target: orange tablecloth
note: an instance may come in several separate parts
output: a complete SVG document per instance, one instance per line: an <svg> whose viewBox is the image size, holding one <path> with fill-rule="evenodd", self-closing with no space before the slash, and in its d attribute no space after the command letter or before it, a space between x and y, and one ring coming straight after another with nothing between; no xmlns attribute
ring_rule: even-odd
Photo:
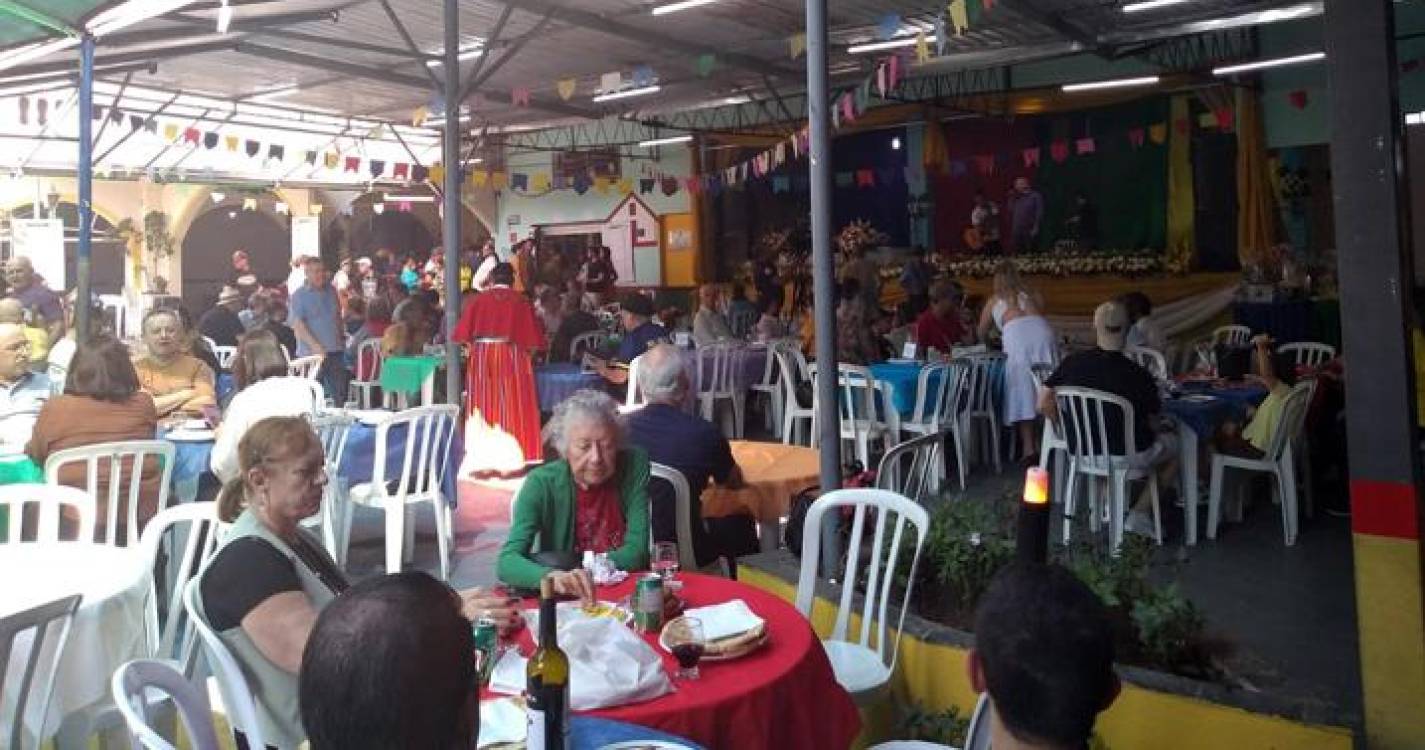
<svg viewBox="0 0 1425 750"><path fill-rule="evenodd" d="M703 517L713 518L739 514L750 514L758 520L776 522L787 514L790 498L798 492L819 484L818 451L806 447L776 443L745 441L730 441L733 457L741 470L746 486L735 491L714 486L706 490L702 497Z"/></svg>

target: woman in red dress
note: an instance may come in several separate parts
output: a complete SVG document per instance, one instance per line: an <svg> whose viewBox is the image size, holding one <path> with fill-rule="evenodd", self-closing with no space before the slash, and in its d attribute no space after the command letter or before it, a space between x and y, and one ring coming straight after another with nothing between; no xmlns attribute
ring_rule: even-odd
<svg viewBox="0 0 1425 750"><path fill-rule="evenodd" d="M453 335L455 341L470 344L467 372L467 392L469 416L505 433L517 442L524 464L542 462L541 426L531 353L547 348L544 333L531 302L511 288L514 272L508 263L500 263L491 272L492 287L478 294L465 308ZM496 459L491 462L500 468L515 469L509 462Z"/></svg>

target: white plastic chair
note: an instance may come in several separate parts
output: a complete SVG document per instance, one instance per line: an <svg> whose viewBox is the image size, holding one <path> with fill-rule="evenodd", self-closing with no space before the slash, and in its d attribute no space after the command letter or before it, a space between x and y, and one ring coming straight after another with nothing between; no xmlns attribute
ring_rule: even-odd
<svg viewBox="0 0 1425 750"><path fill-rule="evenodd" d="M378 377L382 361L381 340L374 337L363 342L357 347L354 376L350 383L348 399L363 409L372 409L374 402L374 392L379 386Z"/></svg>
<svg viewBox="0 0 1425 750"><path fill-rule="evenodd" d="M0 487L0 508L7 509L10 519L6 543L21 543L25 505L37 505L36 533L34 543L59 543L60 521L62 509L68 507L79 516L76 541L88 543L92 541L94 535L96 504L93 496L87 492L72 487L50 484L14 484Z"/></svg>
<svg viewBox="0 0 1425 750"><path fill-rule="evenodd" d="M46 367L46 374L50 382L51 394L58 395L63 393L67 378L67 368L61 365L54 363L48 363Z"/></svg>
<svg viewBox="0 0 1425 750"><path fill-rule="evenodd" d="M650 477L665 480L673 487L675 502L675 525L676 541L678 546L680 569L687 571L697 571L698 566L693 543L693 538L691 506L691 490L685 476L679 471L671 467L650 461ZM654 542L651 532L649 538L649 548L652 553ZM652 498L650 493L650 524L652 516ZM701 524L701 519L696 520Z"/></svg>
<svg viewBox="0 0 1425 750"><path fill-rule="evenodd" d="M1276 350L1280 354L1287 354L1293 356L1295 365L1315 368L1336 359L1336 348L1327 344L1311 342L1297 342L1282 345Z"/></svg>
<svg viewBox="0 0 1425 750"><path fill-rule="evenodd" d="M320 355L310 355L290 360L288 364L288 375L316 380L324 357Z"/></svg>
<svg viewBox="0 0 1425 750"><path fill-rule="evenodd" d="M804 522L803 547L796 600L797 609L810 620L815 599L823 520L828 513L839 516L843 508L854 509L836 618L830 637L822 641L838 681L861 706L872 702L886 690L894 670L905 617L912 596L918 560L929 526L928 512L914 501L882 489L844 489L825 493L812 504ZM898 560L902 554L907 524L914 528L915 540L899 614L894 623L895 637L888 645L887 630L892 591L898 586ZM849 620L853 609L859 609L861 632L848 639ZM874 535L868 547L864 544L869 511L873 511ZM870 550L870 559L864 571L861 566L863 548ZM866 592L858 608L853 600L858 588Z"/></svg>
<svg viewBox="0 0 1425 750"><path fill-rule="evenodd" d="M1302 431L1314 389L1314 381L1308 380L1294 385L1283 408L1282 416L1261 460L1218 454L1213 457L1209 502L1207 537L1215 540L1218 525L1224 476L1227 468L1267 473L1275 477L1282 514L1284 542L1288 547L1295 543L1299 531L1297 497L1295 439Z"/></svg>
<svg viewBox="0 0 1425 750"><path fill-rule="evenodd" d="M266 744L257 716L256 704L240 665L206 620L199 602L201 578L195 576L188 584L183 594L184 607L201 641L203 653L216 681L228 722L232 729L244 735L249 748L264 748Z"/></svg>
<svg viewBox="0 0 1425 750"><path fill-rule="evenodd" d="M940 487L944 463L942 449L947 432L932 433L908 440L894 447L883 456L878 467L876 477L876 487L890 491L923 504L932 499Z"/></svg>
<svg viewBox="0 0 1425 750"><path fill-rule="evenodd" d="M1162 353L1150 348L1129 346L1123 349L1123 355L1145 369L1157 380L1161 381L1169 378L1169 371L1166 357Z"/></svg>
<svg viewBox="0 0 1425 750"><path fill-rule="evenodd" d="M734 337L740 339L747 339L756 325L759 315L755 309L740 309L732 313L729 317L729 327Z"/></svg>
<svg viewBox="0 0 1425 750"><path fill-rule="evenodd" d="M176 705L190 747L196 750L219 750L220 746L212 721L211 708L206 695L169 664L160 660L138 659L123 664L114 673L111 680L111 695L125 723L136 750L176 750L175 745L165 738L154 728L149 705L156 697Z"/></svg>
<svg viewBox="0 0 1425 750"><path fill-rule="evenodd" d="M585 353L595 353L602 349L608 340L608 335L602 330L586 331L575 336L570 341L568 356L570 362L579 363Z"/></svg>
<svg viewBox="0 0 1425 750"><path fill-rule="evenodd" d="M957 410L966 397L969 381L970 365L963 360L953 360L948 363L929 364L921 370L918 380L916 402L910 418L901 422L900 430L917 435L928 435L944 431L954 439L960 488L965 490L967 469L965 435L964 426L958 416Z"/></svg>
<svg viewBox="0 0 1425 750"><path fill-rule="evenodd" d="M646 402L638 385L638 373L643 355L639 355L632 360L629 364L629 374L626 386L626 392L625 407L631 407L638 406Z"/></svg>
<svg viewBox="0 0 1425 750"><path fill-rule="evenodd" d="M230 370L237 353L237 347L232 346L212 345L211 349L221 369L226 371Z"/></svg>
<svg viewBox="0 0 1425 750"><path fill-rule="evenodd" d="M873 440L881 440L884 452L890 450L900 433L899 416L892 403L888 387L883 389L869 369L864 366L840 363L837 372L837 402L840 426L840 439L853 444L856 456L863 467L870 467L870 445ZM812 436L814 445L818 437L817 418L817 400L819 396L815 385L819 371L817 362L808 366L813 381L813 419Z"/></svg>
<svg viewBox="0 0 1425 750"><path fill-rule="evenodd" d="M349 503L385 510L386 566L388 574L399 572L406 553L414 550L414 524L408 515L414 505L428 502L434 511L442 581L448 578L452 523L450 506L442 490L442 482L449 469L449 449L457 424L458 406L444 404L418 407L395 413L377 426L372 481L354 486L349 493ZM397 474L387 477L388 446L391 430L397 425L405 428L403 459ZM343 514L341 540L349 539L351 512L349 506Z"/></svg>
<svg viewBox="0 0 1425 750"><path fill-rule="evenodd" d="M810 383L809 368L800 350L788 347L771 353L776 359L781 374L782 406L781 435L783 444L808 444L812 441L811 433L815 417L814 408L810 405L803 405L797 395L797 385L804 383ZM799 430L805 424L806 433Z"/></svg>
<svg viewBox="0 0 1425 750"><path fill-rule="evenodd" d="M1212 334L1212 345L1223 344L1235 347L1240 347L1248 345L1252 337L1252 329L1243 325L1225 325L1215 329Z"/></svg>
<svg viewBox="0 0 1425 750"><path fill-rule="evenodd" d="M340 411L321 411L309 419L322 444L328 481L324 489L324 496L321 510L318 515L303 522L308 527L320 525L324 546L337 564L344 568L349 539L340 538L346 526L342 521L350 511L345 506L347 500L340 485L339 472L350 430L355 421L351 415Z"/></svg>
<svg viewBox="0 0 1425 750"><path fill-rule="evenodd" d="M963 424L962 431L971 441L971 445L977 448L982 460L987 451L991 457L997 474L1002 471L1002 460L1000 446L1001 421L995 391L1002 377L1006 359L1002 353L974 354L966 358L970 366L969 383L966 407L959 414Z"/></svg>
<svg viewBox="0 0 1425 750"><path fill-rule="evenodd" d="M159 485L156 509L160 511L167 507L176 452L174 444L163 440L145 440L101 443L62 450L50 455L45 462L44 471L46 483L58 485L61 468L72 463L84 463L86 468L85 489L97 498L101 465L107 476L106 520L104 544L130 547L137 542L140 534L138 513L144 478L153 471L144 471L150 457L159 463ZM126 507L126 535L121 544L117 538L121 506Z"/></svg>
<svg viewBox="0 0 1425 750"><path fill-rule="evenodd" d="M32 725L26 720L31 702L37 705L41 726L47 717L57 669L64 651L73 617L81 601L81 596L76 594L0 618L0 704L13 709L11 726L0 729L0 746L15 750L40 747L43 737L34 737L32 742L27 742L27 727ZM15 652L15 640L24 632L32 632L27 648ZM11 668L8 663L16 654L20 657L22 666ZM14 684L10 678L18 674L18 684ZM47 642L54 644L52 649L46 649Z"/></svg>
<svg viewBox="0 0 1425 750"><path fill-rule="evenodd" d="M1051 499L1055 502L1062 502L1063 494L1067 479L1068 464L1070 460L1067 441L1056 419L1045 418L1042 432L1040 452L1039 468L1052 471L1052 490ZM1046 388L1045 382L1057 367L1051 364L1039 363L1031 366L1031 372L1037 388L1041 391Z"/></svg>
<svg viewBox="0 0 1425 750"><path fill-rule="evenodd" d="M787 345L783 340L769 342L766 349L766 358L762 376L759 382L748 385L753 394L766 394L768 407L764 413L766 426L769 431L773 431L781 424L782 418L783 392L780 382L780 370L776 358L776 352Z"/></svg>
<svg viewBox="0 0 1425 750"><path fill-rule="evenodd" d="M122 340L130 337L129 325L128 306L122 295L112 294L97 295L100 302L106 313L112 315L114 322L114 335Z"/></svg>
<svg viewBox="0 0 1425 750"><path fill-rule="evenodd" d="M1117 550L1121 544L1129 503L1128 482L1146 479L1149 483L1155 540L1162 544L1159 491L1156 473L1153 467L1131 467L1127 459L1139 451L1135 438L1133 405L1128 400L1113 394L1088 388L1060 386L1054 390L1059 416L1059 426L1067 438L1071 459L1064 504L1065 517L1063 535L1065 545L1070 542L1078 476L1089 478L1090 516L1091 529L1097 531L1101 511L1097 481L1102 478L1108 485L1108 513L1111 549ZM1106 417L1109 409L1117 409L1121 416L1123 453L1112 453Z"/></svg>
<svg viewBox="0 0 1425 750"><path fill-rule="evenodd" d="M707 421L714 422L718 405L726 402L731 411L732 423L730 429L724 429L724 433L735 439L740 439L744 431L745 394L735 387L733 372L742 354L739 346L734 342L720 341L700 348L695 354L696 368L696 395L701 415Z"/></svg>

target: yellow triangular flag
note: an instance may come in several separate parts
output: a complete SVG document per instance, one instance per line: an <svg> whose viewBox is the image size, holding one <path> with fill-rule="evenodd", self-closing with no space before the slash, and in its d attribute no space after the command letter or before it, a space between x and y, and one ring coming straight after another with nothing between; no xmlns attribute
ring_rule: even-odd
<svg viewBox="0 0 1425 750"><path fill-rule="evenodd" d="M951 0L948 7L948 11L951 23L957 36L963 35L964 31L969 28L966 4L966 0Z"/></svg>
<svg viewBox="0 0 1425 750"><path fill-rule="evenodd" d="M489 174L486 170L477 170L472 172L470 176L472 185L477 188L482 188L486 186L488 182Z"/></svg>
<svg viewBox="0 0 1425 750"><path fill-rule="evenodd" d="M573 78L570 78L557 81L557 91L562 100L568 101L575 92L577 84L577 80Z"/></svg>
<svg viewBox="0 0 1425 750"><path fill-rule="evenodd" d="M1206 129L1216 129L1218 124L1215 114L1211 112L1205 112L1200 114L1198 120L1199 127Z"/></svg>
<svg viewBox="0 0 1425 750"><path fill-rule="evenodd" d="M545 173L535 173L531 178L530 186L532 192L542 192L548 190L550 186L550 176Z"/></svg>
<svg viewBox="0 0 1425 750"><path fill-rule="evenodd" d="M310 204L309 209L309 215L316 216L321 214L323 210L324 206L321 204Z"/></svg>
<svg viewBox="0 0 1425 750"><path fill-rule="evenodd" d="M412 127L420 127L425 121L429 115L429 108L422 106L414 110L411 115L411 123Z"/></svg>
<svg viewBox="0 0 1425 750"><path fill-rule="evenodd" d="M915 44L917 62L924 63L930 59L930 52L927 37L923 30L917 33Z"/></svg>
<svg viewBox="0 0 1425 750"><path fill-rule="evenodd" d="M445 173L445 167L441 164L437 163L432 165L429 169L429 178L432 183L438 185L443 184L443 180Z"/></svg>
<svg viewBox="0 0 1425 750"><path fill-rule="evenodd" d="M504 190L508 184L508 176L506 172L502 171L496 171L491 174L491 185L494 190Z"/></svg>
<svg viewBox="0 0 1425 750"><path fill-rule="evenodd" d="M633 191L633 181L629 178L623 178L618 181L616 186L619 194L624 195L631 194Z"/></svg>
<svg viewBox="0 0 1425 750"><path fill-rule="evenodd" d="M237 151L240 139L236 136L231 136L225 136L225 146L229 152L235 152Z"/></svg>
<svg viewBox="0 0 1425 750"><path fill-rule="evenodd" d="M610 180L606 177L596 177L594 180L594 188L597 193L601 194L605 194L608 192L610 185Z"/></svg>
<svg viewBox="0 0 1425 750"><path fill-rule="evenodd" d="M1153 143L1160 145L1165 142L1167 134L1167 127L1166 123L1157 123L1149 126L1149 135Z"/></svg>
<svg viewBox="0 0 1425 750"><path fill-rule="evenodd" d="M171 123L166 125L163 132L165 140L170 141L174 141L178 138L179 126Z"/></svg>
<svg viewBox="0 0 1425 750"><path fill-rule="evenodd" d="M797 59L804 54L806 47L806 37L805 33L792 34L788 39L790 55L791 59Z"/></svg>

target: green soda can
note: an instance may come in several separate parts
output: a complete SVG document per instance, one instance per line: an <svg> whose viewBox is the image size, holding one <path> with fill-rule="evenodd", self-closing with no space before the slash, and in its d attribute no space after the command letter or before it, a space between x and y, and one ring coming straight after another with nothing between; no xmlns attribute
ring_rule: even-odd
<svg viewBox="0 0 1425 750"><path fill-rule="evenodd" d="M632 602L635 626L640 632L655 633L661 631L664 600L662 577L655 573L642 575L637 581Z"/></svg>
<svg viewBox="0 0 1425 750"><path fill-rule="evenodd" d="M483 686L487 685L497 656L498 646L498 635L496 622L488 617L480 617L475 624L473 633L474 649L477 655L479 684Z"/></svg>

